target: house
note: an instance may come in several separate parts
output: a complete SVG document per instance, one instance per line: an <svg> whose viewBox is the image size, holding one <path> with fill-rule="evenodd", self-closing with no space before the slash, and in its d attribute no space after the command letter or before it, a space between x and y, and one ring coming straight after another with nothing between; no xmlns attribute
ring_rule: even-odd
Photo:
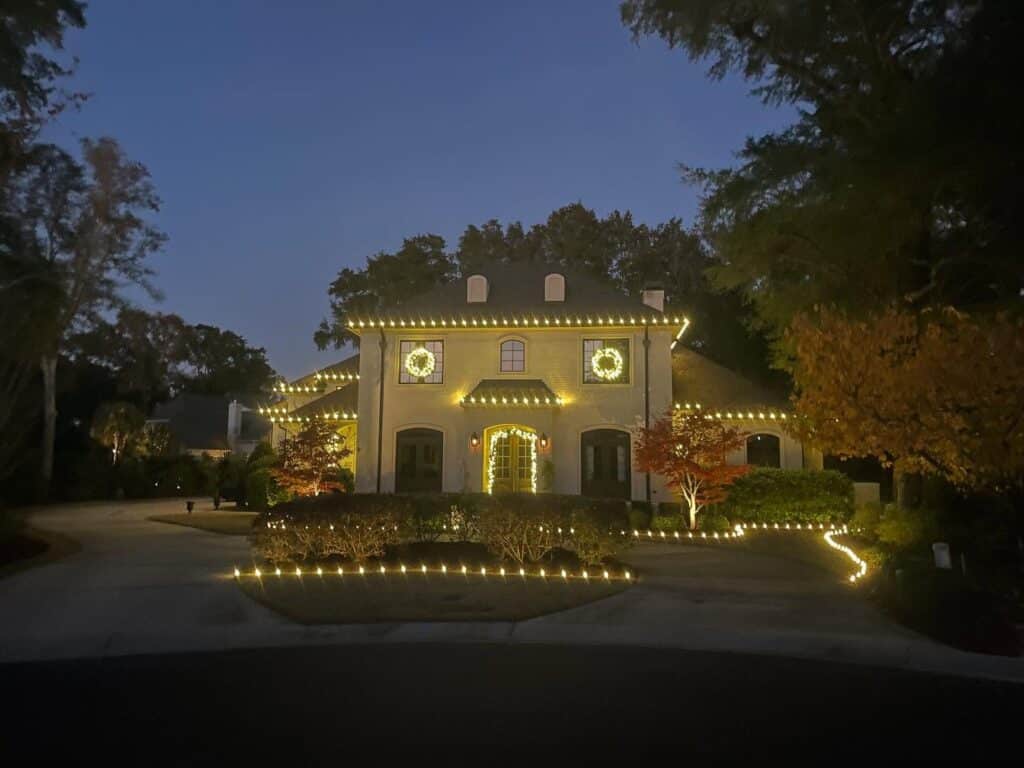
<svg viewBox="0 0 1024 768"><path fill-rule="evenodd" d="M684 347L687 318L664 307L664 290L647 289L639 299L624 295L589 276L534 264L494 266L377 314L348 318L348 327L360 337L360 354L280 387L281 401L262 409L273 422L275 443L314 418L334 422L352 453L347 459L360 492L462 491L545 491L658 502L674 500L662 478L638 471L634 458L635 430L676 407L715 413L752 433L745 449L730 457L730 461L792 468L821 466L821 457L784 433L785 404L772 402L747 381Z"/></svg>
<svg viewBox="0 0 1024 768"><path fill-rule="evenodd" d="M205 454L217 458L232 452L248 455L257 444L268 439L271 428L270 422L256 410L254 397L214 395L182 392L170 400L158 405L146 422L147 428L166 425L179 451L198 456Z"/></svg>

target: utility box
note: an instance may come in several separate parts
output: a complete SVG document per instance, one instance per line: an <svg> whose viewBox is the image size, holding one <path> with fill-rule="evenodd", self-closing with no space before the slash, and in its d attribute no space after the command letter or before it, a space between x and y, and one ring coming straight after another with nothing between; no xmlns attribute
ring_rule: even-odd
<svg viewBox="0 0 1024 768"><path fill-rule="evenodd" d="M948 543L942 542L934 542L932 547L935 565L936 569L948 570L952 570L952 564L950 550Z"/></svg>

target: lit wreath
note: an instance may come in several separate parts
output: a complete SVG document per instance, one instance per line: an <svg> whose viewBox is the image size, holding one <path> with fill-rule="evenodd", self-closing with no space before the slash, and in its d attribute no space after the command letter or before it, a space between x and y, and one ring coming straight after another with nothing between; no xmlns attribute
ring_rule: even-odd
<svg viewBox="0 0 1024 768"><path fill-rule="evenodd" d="M431 351L423 347L412 350L407 356L405 363L405 368L409 375L415 378L425 378L431 375L435 368L435 356Z"/></svg>
<svg viewBox="0 0 1024 768"><path fill-rule="evenodd" d="M617 349L610 347L603 347L596 350L591 359L591 367L594 374L598 377L607 381L613 381L618 379L621 375L623 371L624 365L623 357Z"/></svg>

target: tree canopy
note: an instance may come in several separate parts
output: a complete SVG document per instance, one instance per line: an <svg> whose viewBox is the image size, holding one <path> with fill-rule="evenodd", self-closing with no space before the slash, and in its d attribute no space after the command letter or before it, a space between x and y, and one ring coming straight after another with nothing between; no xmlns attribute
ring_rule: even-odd
<svg viewBox="0 0 1024 768"><path fill-rule="evenodd" d="M778 339L792 317L821 303L853 310L882 307L893 300L914 307L1019 302L1024 281L1024 262L1019 257L1021 201L1015 190L1021 167L1023 117L1015 105L1022 54L1017 37L1024 17L1024 4L968 0L848 0L842 3L780 2L727 3L710 0L629 0L620 6L623 20L636 36L654 34L708 65L712 78L737 71L753 83L755 94L770 105L794 105L797 119L786 129L747 140L734 167L720 169L685 168L685 177L704 188L700 228L716 257L710 273L717 287L741 291L756 307L758 321Z"/></svg>

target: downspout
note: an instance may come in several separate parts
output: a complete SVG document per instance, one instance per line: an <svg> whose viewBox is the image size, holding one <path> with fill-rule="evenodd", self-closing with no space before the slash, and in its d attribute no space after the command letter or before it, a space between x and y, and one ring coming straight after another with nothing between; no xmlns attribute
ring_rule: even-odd
<svg viewBox="0 0 1024 768"><path fill-rule="evenodd" d="M645 324L644 329L644 338L643 342L644 350L644 382L645 386L644 395L644 425L646 431L650 426L650 416L649 399L650 395L649 384L649 351L650 345L649 330L649 326ZM645 475L645 496L647 504L651 504L651 478L649 470Z"/></svg>
<svg viewBox="0 0 1024 768"><path fill-rule="evenodd" d="M384 369L386 342L385 334L382 328L380 333L379 348L380 348L379 369L380 380L379 385L379 399L377 448L376 485L376 491L379 495L381 491L382 457L382 445L383 425L384 403L384 386L385 382L384 373Z"/></svg>

